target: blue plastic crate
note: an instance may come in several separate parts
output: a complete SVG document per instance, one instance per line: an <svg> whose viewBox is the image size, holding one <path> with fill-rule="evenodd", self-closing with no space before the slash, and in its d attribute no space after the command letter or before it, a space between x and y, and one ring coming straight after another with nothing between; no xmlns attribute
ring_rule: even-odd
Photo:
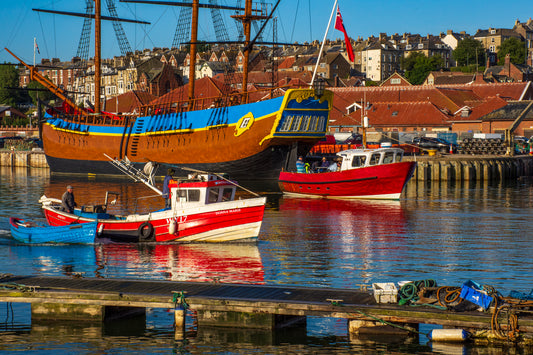
<svg viewBox="0 0 533 355"><path fill-rule="evenodd" d="M482 287L478 284L470 280L463 284L461 291L460 297L473 303L479 306L484 310L488 309L494 298L481 291Z"/></svg>

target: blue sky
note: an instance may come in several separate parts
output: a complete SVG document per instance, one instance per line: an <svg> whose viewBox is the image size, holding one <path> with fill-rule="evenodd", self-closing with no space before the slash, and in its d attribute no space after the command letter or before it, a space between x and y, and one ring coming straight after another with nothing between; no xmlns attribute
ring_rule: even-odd
<svg viewBox="0 0 533 355"><path fill-rule="evenodd" d="M367 1L339 0L340 8L348 34L353 38L366 37L384 32L388 34L401 33L437 34L451 29L457 32L464 31L473 35L478 29L499 28L512 28L516 19L524 22L533 16L533 5L532 1L518 0L505 2L490 0L449 1L381 0ZM57 57L63 60L70 60L76 53L83 23L81 18L33 12L31 8L51 9L76 12L85 12L85 0L0 0L0 62L15 61L3 48L8 48L30 64L33 60L33 38L36 37L40 52L36 58L37 63L43 58ZM180 8L141 4L115 2L119 17L134 18L150 22L152 25L141 25L123 24L130 45L135 49L171 46L173 40ZM278 26L278 40L288 43L321 40L324 34L334 1L326 0L282 0L277 10ZM106 58L121 54L111 22L103 22L103 32L102 55ZM209 10L202 10L199 33L202 40L216 40ZM234 39L236 28L232 20L226 17L229 13L224 10L223 15L230 36ZM332 24L328 38L342 38L342 33L334 29ZM219 0L220 4L235 6L238 0ZM106 15L106 0L101 0ZM271 40L271 34L264 40ZM91 48L90 57L95 52ZM266 0L272 3L276 0Z"/></svg>

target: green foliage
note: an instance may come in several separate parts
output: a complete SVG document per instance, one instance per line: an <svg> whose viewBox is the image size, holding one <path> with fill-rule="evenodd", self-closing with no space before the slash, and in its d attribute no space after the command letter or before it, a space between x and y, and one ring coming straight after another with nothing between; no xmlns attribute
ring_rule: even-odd
<svg viewBox="0 0 533 355"><path fill-rule="evenodd" d="M374 81L370 80L365 80L365 86L369 87L374 86L379 86L379 82Z"/></svg>
<svg viewBox="0 0 533 355"><path fill-rule="evenodd" d="M37 97L39 97L41 101L43 101L47 102L53 99L55 96L43 86L43 85L36 81L31 81L27 86L28 89L37 89L35 90L29 90L28 93L34 105L37 105Z"/></svg>
<svg viewBox="0 0 533 355"><path fill-rule="evenodd" d="M19 102L20 96L17 89L8 89L9 87L14 88L19 87L19 77L17 69L14 65L6 65L4 62L4 65L0 65L0 105L4 105L14 107L16 107L18 100Z"/></svg>
<svg viewBox="0 0 533 355"><path fill-rule="evenodd" d="M30 122L29 118L26 117L24 118L17 116L5 116L3 119L3 125L8 126L24 126L29 124Z"/></svg>
<svg viewBox="0 0 533 355"><path fill-rule="evenodd" d="M402 68L405 72L405 76L408 81L414 85L418 85L422 84L428 75L432 71L436 71L444 67L444 62L440 55L430 57L426 57L423 53L419 52L413 52L407 57L401 58L401 64Z"/></svg>
<svg viewBox="0 0 533 355"><path fill-rule="evenodd" d="M497 57L498 55L498 64L502 66L505 62L505 56L510 53L510 59L512 63L517 64L524 64L526 56L526 52L525 43L517 38L513 37L503 41L501 45L498 48Z"/></svg>
<svg viewBox="0 0 533 355"><path fill-rule="evenodd" d="M462 66L454 67L450 68L450 71L454 72L473 73L477 72L481 72L481 73L485 71L485 66L479 66L475 64L471 64L467 66Z"/></svg>
<svg viewBox="0 0 533 355"><path fill-rule="evenodd" d="M199 53L206 52L211 50L212 45L208 43L205 43L205 41L198 41L196 47L197 45L197 53ZM190 44L187 44L185 47L187 52L190 53Z"/></svg>
<svg viewBox="0 0 533 355"><path fill-rule="evenodd" d="M453 50L452 55L453 59L457 62L457 66L466 66L480 64L484 64L486 52L481 42L472 38L465 38L459 42L455 50Z"/></svg>

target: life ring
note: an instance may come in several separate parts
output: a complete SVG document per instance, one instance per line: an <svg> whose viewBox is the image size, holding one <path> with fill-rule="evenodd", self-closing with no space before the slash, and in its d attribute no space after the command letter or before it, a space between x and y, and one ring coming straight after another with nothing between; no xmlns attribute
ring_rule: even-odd
<svg viewBox="0 0 533 355"><path fill-rule="evenodd" d="M149 241L153 240L154 233L154 229L153 225L149 222L143 222L139 227L137 232L138 232L139 241Z"/></svg>

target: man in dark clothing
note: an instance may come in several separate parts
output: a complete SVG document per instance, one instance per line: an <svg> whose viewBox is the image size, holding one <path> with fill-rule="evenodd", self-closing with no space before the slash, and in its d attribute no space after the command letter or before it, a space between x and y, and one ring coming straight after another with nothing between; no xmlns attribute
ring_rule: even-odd
<svg viewBox="0 0 533 355"><path fill-rule="evenodd" d="M77 205L75 201L73 193L73 189L71 185L67 185L67 190L62 196L62 203L61 203L63 210L69 213L73 213L74 209Z"/></svg>
<svg viewBox="0 0 533 355"><path fill-rule="evenodd" d="M164 179L163 186L162 196L165 200L165 208L170 208L171 206L171 202L169 184L173 179L173 176L175 172L174 169L167 169L167 174Z"/></svg>

